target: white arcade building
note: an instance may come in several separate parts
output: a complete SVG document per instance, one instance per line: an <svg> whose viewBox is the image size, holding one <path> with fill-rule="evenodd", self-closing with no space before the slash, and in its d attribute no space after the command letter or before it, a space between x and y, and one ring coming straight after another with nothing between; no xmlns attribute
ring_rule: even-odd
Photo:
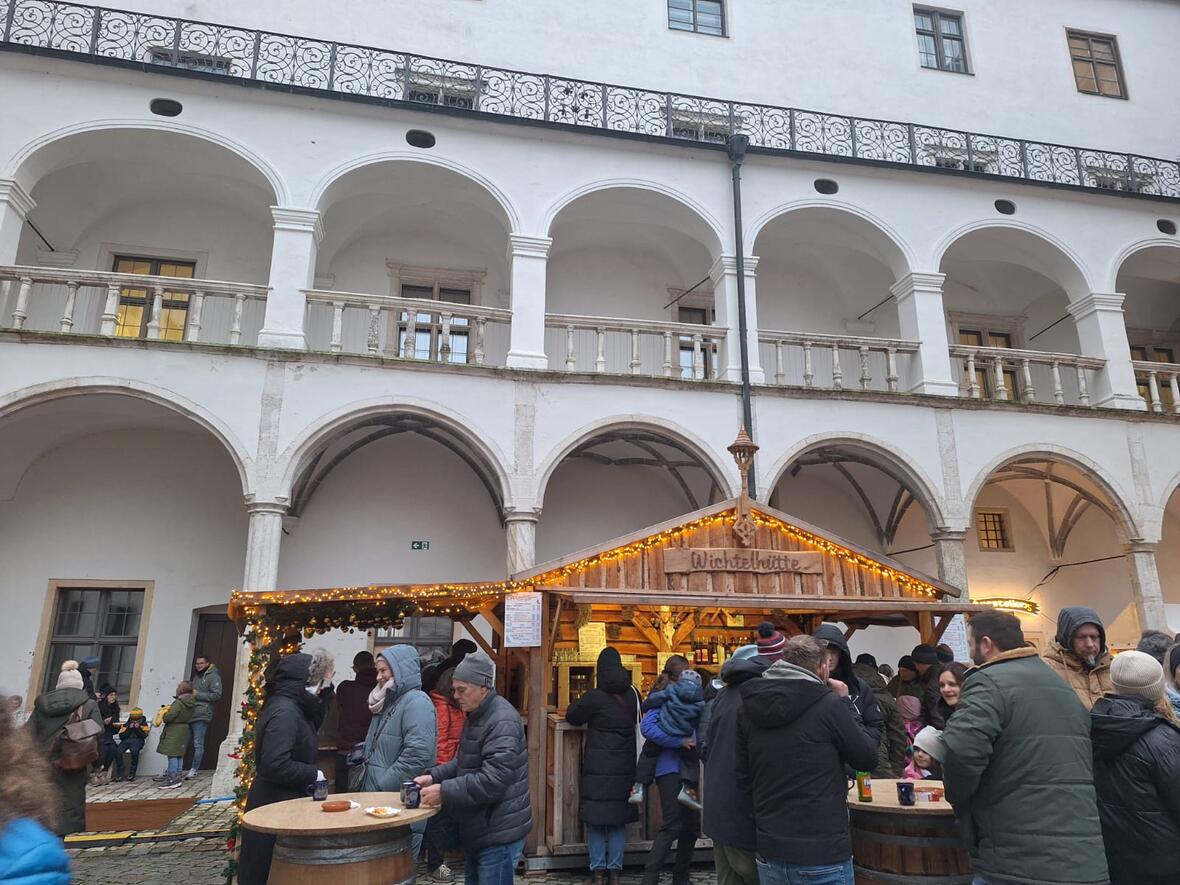
<svg viewBox="0 0 1180 885"><path fill-rule="evenodd" d="M1174 79L1180 3L1144 0L952 0L934 7L898 0L603 0L594 4L465 0L312 3L308 0L126 0L137 12L39 0L0 0L0 559L3 577L0 689L32 701L66 658L100 655L99 677L149 712L169 697L198 649L215 657L232 682L235 637L224 615L228 592L389 582L490 580L734 496L739 474L725 450L743 419L743 327L758 499L986 598L1031 600L1041 612L1023 616L1032 639L1051 638L1060 606L1092 605L1125 645L1180 604L1180 114ZM918 639L910 630L874 628L852 644L892 662ZM449 645L452 625L424 619L374 641ZM335 640L341 678L359 641ZM740 212L735 214L734 157L740 164Z"/></svg>

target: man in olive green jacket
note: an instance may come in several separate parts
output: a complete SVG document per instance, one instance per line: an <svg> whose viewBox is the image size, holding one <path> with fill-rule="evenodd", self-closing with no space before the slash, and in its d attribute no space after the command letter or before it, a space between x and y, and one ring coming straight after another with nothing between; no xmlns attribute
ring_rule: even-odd
<svg viewBox="0 0 1180 885"><path fill-rule="evenodd" d="M976 667L968 671L959 704L943 735L945 795L955 809L970 853L976 885L1106 885L1109 881L1093 782L1089 716L1072 690L1046 666L1032 647L1026 647L1018 618L1006 613L988 612L976 615L969 621L969 638Z"/></svg>

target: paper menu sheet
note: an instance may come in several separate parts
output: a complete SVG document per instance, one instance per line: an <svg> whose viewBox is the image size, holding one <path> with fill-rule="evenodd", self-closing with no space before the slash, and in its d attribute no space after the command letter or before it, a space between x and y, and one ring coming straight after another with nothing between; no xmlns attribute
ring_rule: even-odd
<svg viewBox="0 0 1180 885"><path fill-rule="evenodd" d="M505 647L515 647L519 648L540 647L542 643L542 594L538 592L507 593L504 603L504 637Z"/></svg>

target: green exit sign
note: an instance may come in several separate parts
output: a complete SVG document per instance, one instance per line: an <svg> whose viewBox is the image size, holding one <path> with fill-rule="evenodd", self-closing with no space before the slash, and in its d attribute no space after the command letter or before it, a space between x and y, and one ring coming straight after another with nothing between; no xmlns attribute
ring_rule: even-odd
<svg viewBox="0 0 1180 885"><path fill-rule="evenodd" d="M411 540L411 550L416 551L430 550L430 540Z"/></svg>

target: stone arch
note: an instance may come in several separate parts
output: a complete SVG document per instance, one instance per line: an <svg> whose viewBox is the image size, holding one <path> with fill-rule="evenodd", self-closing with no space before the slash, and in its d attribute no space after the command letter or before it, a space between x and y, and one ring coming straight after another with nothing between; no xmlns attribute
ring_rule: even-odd
<svg viewBox="0 0 1180 885"><path fill-rule="evenodd" d="M202 140L225 150L246 163L265 180L276 205L286 205L291 197L286 182L272 164L253 150L217 132L175 121L134 119L105 119L72 125L45 134L24 145L5 164L3 177L14 178L30 191L39 179L53 170L57 158L69 156L69 141L88 134L134 130L175 134Z"/></svg>
<svg viewBox="0 0 1180 885"><path fill-rule="evenodd" d="M486 175L470 166L446 157L406 151L383 151L352 159L335 167L323 175L312 190L308 205L322 212L326 209L323 203L331 188L351 173L368 167L385 163L414 163L432 166L448 170L466 178L486 191L496 202L503 213L509 233L519 233L521 228L520 215L513 202L499 185Z"/></svg>
<svg viewBox="0 0 1180 885"><path fill-rule="evenodd" d="M709 233L708 242L703 243L715 257L725 251L726 235L722 225L705 206L686 194L664 184L644 179L619 178L598 180L581 185L567 192L559 198L546 210L541 226L545 236L552 236L553 227L561 213L580 199L595 193L613 190L638 190L657 194L679 204L694 215L697 221L703 224Z"/></svg>
<svg viewBox="0 0 1180 885"><path fill-rule="evenodd" d="M571 454L586 444L606 434L631 430L650 433L670 441L680 448L685 454L695 459L706 472L718 491L720 500L732 497L735 484L731 480L731 471L727 471L705 442L685 428L673 422L649 416L618 415L596 421L580 429L561 442L544 461L538 471L535 489L538 507L542 506L547 488L556 470Z"/></svg>
<svg viewBox="0 0 1180 885"><path fill-rule="evenodd" d="M924 470L916 465L915 459L893 445L871 435L838 432L812 435L796 443L792 448L775 460L769 469L762 472L767 480L760 485L763 490L762 499L767 501L793 463L801 457L817 450L838 446L863 450L882 463L875 465L896 480L914 496L915 501L923 507L931 530L949 527L947 508L937 488Z"/></svg>
<svg viewBox="0 0 1180 885"><path fill-rule="evenodd" d="M1018 239L1007 244L1008 253L1003 259L1015 264L1025 263L1017 259L1026 259L1025 266L1042 274L1063 287L1071 303L1097 290L1091 269L1075 250L1056 235L1040 227L1016 219L989 220L971 222L951 231L936 244L932 251L932 267L941 268L949 251L970 235L982 232L1010 233ZM1023 248L1026 243L1032 246L1031 250Z"/></svg>
<svg viewBox="0 0 1180 885"><path fill-rule="evenodd" d="M254 461L246 448L228 426L208 409L168 389L138 381L114 377L93 376L68 378L26 387L0 397L0 421L27 408L73 397L101 394L119 395L158 405L184 417L205 430L218 441L231 459L238 476L244 496L253 493L255 484Z"/></svg>
<svg viewBox="0 0 1180 885"><path fill-rule="evenodd" d="M276 475L279 479L275 494L287 498L293 508L297 508L301 477L309 476L307 468L317 468L316 459L324 455L332 443L364 428L377 426L373 433L355 440L333 455L334 463L323 465L326 469L321 478L346 456L359 447L391 433L410 432L419 433L451 450L469 466L486 488L502 519L508 502L513 501L507 458L489 439L489 435L472 429L473 423L464 417L431 403L389 397L350 404L321 417L304 428L278 458ZM388 433L380 430L382 420Z"/></svg>
<svg viewBox="0 0 1180 885"><path fill-rule="evenodd" d="M781 204L766 211L754 221L746 235L746 254L757 254L755 247L760 235L768 225L792 213L817 209L826 210L846 216L856 224L867 225L884 238L887 246L877 257L890 267L896 278L900 278L917 268L913 249L901 234L889 223L860 206L837 200L803 199Z"/></svg>
<svg viewBox="0 0 1180 885"><path fill-rule="evenodd" d="M1106 287L1105 291L1114 292L1118 291L1117 282L1118 277L1127 261L1140 252L1157 247L1168 249L1180 250L1180 241L1173 237L1165 237L1161 236L1142 239L1125 246L1112 260L1106 271L1105 278Z"/></svg>
<svg viewBox="0 0 1180 885"><path fill-rule="evenodd" d="M973 513L975 504L988 481L995 472L1020 459L1041 457L1049 461L1065 464L1081 472L1098 487L1109 503L1112 517L1126 541L1142 539L1144 532L1126 502L1133 499L1114 481L1103 476L1103 468L1097 462L1083 454L1067 447L1045 443L1035 443L1012 448L996 456L979 470L968 488L964 500L967 514Z"/></svg>

